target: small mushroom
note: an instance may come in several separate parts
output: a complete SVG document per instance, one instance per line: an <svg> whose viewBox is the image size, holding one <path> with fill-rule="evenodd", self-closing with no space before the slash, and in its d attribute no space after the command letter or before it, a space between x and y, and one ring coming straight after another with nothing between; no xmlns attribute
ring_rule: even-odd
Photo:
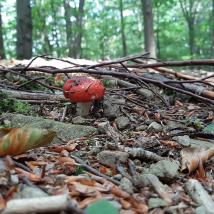
<svg viewBox="0 0 214 214"><path fill-rule="evenodd" d="M92 105L93 101L98 101L102 99L103 98L105 89L101 81L89 77L83 76L75 76L70 79L68 79L64 85L63 89L64 95L67 98L73 103L77 103L77 114L84 117L84 116L88 116L90 109Z"/></svg>

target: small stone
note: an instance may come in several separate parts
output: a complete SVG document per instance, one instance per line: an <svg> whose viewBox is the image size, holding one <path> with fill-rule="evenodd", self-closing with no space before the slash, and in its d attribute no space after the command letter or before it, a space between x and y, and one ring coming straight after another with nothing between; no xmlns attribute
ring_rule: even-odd
<svg viewBox="0 0 214 214"><path fill-rule="evenodd" d="M189 136L187 135L183 135L185 136L179 136L173 137L173 141L174 140L181 145L185 147L189 147L191 144L191 140Z"/></svg>
<svg viewBox="0 0 214 214"><path fill-rule="evenodd" d="M136 131L143 131L147 130L148 127L145 125L141 125L137 127L136 126Z"/></svg>
<svg viewBox="0 0 214 214"><path fill-rule="evenodd" d="M118 202L114 200L113 201L109 201L116 209L120 210L122 207L122 205Z"/></svg>
<svg viewBox="0 0 214 214"><path fill-rule="evenodd" d="M78 124L82 125L86 123L86 119L80 116L76 116L78 117L74 117L72 120L73 125L74 124Z"/></svg>
<svg viewBox="0 0 214 214"><path fill-rule="evenodd" d="M12 185L17 185L19 183L19 179L17 174L11 174L10 176L10 180Z"/></svg>
<svg viewBox="0 0 214 214"><path fill-rule="evenodd" d="M122 175L121 174L117 174L112 177L117 180L121 180L122 179Z"/></svg>
<svg viewBox="0 0 214 214"><path fill-rule="evenodd" d="M121 113L120 109L120 105L118 104L125 104L125 99L120 99L117 97L109 96L105 96L103 104L103 110L104 116L111 120L114 119Z"/></svg>
<svg viewBox="0 0 214 214"><path fill-rule="evenodd" d="M101 152L100 152L97 157L98 162L102 164L110 167L115 166L118 162L118 161L122 163L126 163L128 159L128 153L119 151L114 151L106 150Z"/></svg>
<svg viewBox="0 0 214 214"><path fill-rule="evenodd" d="M119 116L121 117L117 117L115 121L119 130L123 130L128 127L130 126L130 122L129 118L124 116Z"/></svg>
<svg viewBox="0 0 214 214"><path fill-rule="evenodd" d="M166 202L163 200L159 198L150 198L148 202L149 209L151 209L161 207L166 207L168 205L167 202Z"/></svg>
<svg viewBox="0 0 214 214"><path fill-rule="evenodd" d="M157 132L164 130L163 129L162 125L156 122L153 122L148 126L148 130L151 130Z"/></svg>
<svg viewBox="0 0 214 214"><path fill-rule="evenodd" d="M47 194L43 191L40 189L35 187L25 186L24 187L21 191L20 191L16 193L14 198L18 199L19 197L19 199L24 198L35 198L46 197L49 195Z"/></svg>
<svg viewBox="0 0 214 214"><path fill-rule="evenodd" d="M128 178L124 177L120 182L121 182L119 187L123 190L131 194L134 192L133 189L133 184L132 183Z"/></svg>
<svg viewBox="0 0 214 214"><path fill-rule="evenodd" d="M179 174L179 162L175 161L165 160L161 160L154 164L151 164L149 169L149 173L156 175L160 180L166 183L170 183L171 182L177 178Z"/></svg>
<svg viewBox="0 0 214 214"><path fill-rule="evenodd" d="M109 121L105 121L105 122L98 123L97 128L98 126L98 131L100 134L104 134L108 128L110 126Z"/></svg>

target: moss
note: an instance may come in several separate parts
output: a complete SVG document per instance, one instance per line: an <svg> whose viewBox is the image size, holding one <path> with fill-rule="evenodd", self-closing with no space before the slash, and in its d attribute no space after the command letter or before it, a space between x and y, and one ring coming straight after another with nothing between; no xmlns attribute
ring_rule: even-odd
<svg viewBox="0 0 214 214"><path fill-rule="evenodd" d="M7 112L15 112L23 114L26 114L30 112L30 108L31 109L29 104L24 102L21 102L11 97L8 94L1 92L0 93L1 100L0 105L0 114Z"/></svg>

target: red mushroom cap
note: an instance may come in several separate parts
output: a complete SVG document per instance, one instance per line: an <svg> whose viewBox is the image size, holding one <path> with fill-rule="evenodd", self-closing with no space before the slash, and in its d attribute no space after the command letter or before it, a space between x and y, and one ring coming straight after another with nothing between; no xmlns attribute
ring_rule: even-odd
<svg viewBox="0 0 214 214"><path fill-rule="evenodd" d="M101 81L94 79L89 78L84 76L78 76L74 77L70 78L72 79L67 80L63 88L64 95L65 97L70 99L70 101L75 103L82 102L88 102L97 100L101 100L103 98L105 89Z"/></svg>

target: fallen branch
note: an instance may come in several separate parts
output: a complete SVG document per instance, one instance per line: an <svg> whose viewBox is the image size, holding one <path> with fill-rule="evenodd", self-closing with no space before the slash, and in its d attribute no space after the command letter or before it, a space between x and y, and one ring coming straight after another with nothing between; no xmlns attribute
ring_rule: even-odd
<svg viewBox="0 0 214 214"><path fill-rule="evenodd" d="M64 102L68 101L64 98L64 96L62 95L47 94L43 93L33 93L21 91L12 90L4 89L0 89L0 93L1 92L8 94L8 95L17 99L26 100L37 100L41 101L42 100L52 101L57 102L55 101Z"/></svg>
<svg viewBox="0 0 214 214"><path fill-rule="evenodd" d="M60 195L47 197L33 198L19 199L15 199L8 201L7 205L2 214L10 214L31 213L44 213L57 212L69 210L73 212L71 213L78 214L85 214L87 213L71 204L71 202L70 198L68 194L63 194L65 195Z"/></svg>

